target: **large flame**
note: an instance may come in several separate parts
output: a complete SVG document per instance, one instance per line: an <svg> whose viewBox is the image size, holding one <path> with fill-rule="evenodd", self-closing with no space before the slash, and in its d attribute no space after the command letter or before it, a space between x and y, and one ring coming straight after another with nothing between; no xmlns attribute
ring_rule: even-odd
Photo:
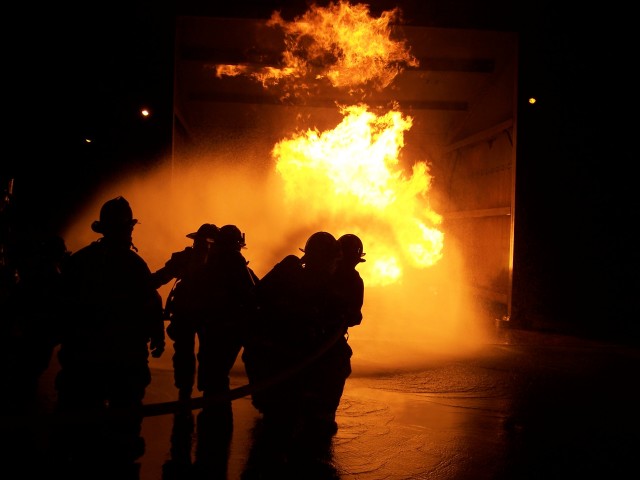
<svg viewBox="0 0 640 480"><path fill-rule="evenodd" d="M400 278L405 264L420 268L432 266L442 257L443 233L436 228L442 217L428 207L427 194L431 184L428 166L423 162L415 163L410 177L400 168L398 157L404 144L403 133L412 126L412 119L394 110L378 117L364 105L342 107L343 120L335 129L323 132L311 129L281 141L273 149L277 172L284 178L287 198L292 204L304 203L323 213L334 222L338 219L362 238L372 265L367 270L366 284L372 286L389 284Z"/></svg>
<svg viewBox="0 0 640 480"><path fill-rule="evenodd" d="M254 69L246 65L217 65L216 76L248 74L267 88L282 84L286 92L285 96L300 96L311 91L313 84L323 80L329 82L331 86L346 91L351 94L366 94L368 89L381 90L389 86L405 66L418 66L418 61L410 53L409 47L402 41L392 39L390 24L399 17L399 8L383 12L379 18L371 18L368 5L361 4L353 5L345 1L331 3L325 8L314 5L303 15L290 22L285 22L277 11L273 14L267 25L281 28L285 36L285 48L281 56L280 67L270 66Z"/></svg>
<svg viewBox="0 0 640 480"><path fill-rule="evenodd" d="M314 128L296 134L276 144L273 150L277 172L284 178L287 197L291 205L303 204L334 225L362 237L370 260L365 279L369 286L387 285L400 279L406 266L421 268L432 266L442 257L443 234L437 227L442 217L430 209L427 195L432 182L427 164L421 161L414 163L412 175L407 175L399 165L399 156L404 143L404 132L411 128L413 120L394 109L380 116L370 111L366 104L340 107L343 120L334 130L321 132ZM383 12L379 18L370 17L368 5L340 1L323 8L314 5L303 15L287 23L275 11L267 25L281 28L286 36L281 68L269 67L252 70L246 65L217 65L217 75L250 75L268 89L284 82L287 97L292 91L299 99L302 92L310 93L316 84L329 81L329 87L352 94L368 90L380 90L390 85L405 65L416 66L417 62L404 42L391 39L391 24L399 15L399 9Z"/></svg>

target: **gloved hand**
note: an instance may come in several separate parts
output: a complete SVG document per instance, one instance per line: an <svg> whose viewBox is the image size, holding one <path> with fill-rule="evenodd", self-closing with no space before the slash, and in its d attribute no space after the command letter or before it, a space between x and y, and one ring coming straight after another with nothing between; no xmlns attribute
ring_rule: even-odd
<svg viewBox="0 0 640 480"><path fill-rule="evenodd" d="M157 358L161 357L165 349L165 343L164 339L152 339L150 343L150 347L151 355L153 358Z"/></svg>

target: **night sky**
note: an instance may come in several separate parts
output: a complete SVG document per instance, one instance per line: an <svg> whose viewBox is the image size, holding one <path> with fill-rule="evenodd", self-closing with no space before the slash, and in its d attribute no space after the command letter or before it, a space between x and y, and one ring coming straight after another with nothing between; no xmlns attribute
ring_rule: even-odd
<svg viewBox="0 0 640 480"><path fill-rule="evenodd" d="M635 139L634 72L631 31L624 26L631 15L601 7L558 7L555 2L409 0L368 2L373 15L399 5L407 24L442 27L515 31L520 34L517 174L516 197L516 289L532 292L531 308L542 316L555 317L597 332L606 324L606 330L638 336L638 256L635 235L637 224L635 166L638 157L628 139ZM173 26L177 15L268 17L277 9L290 19L308 9L305 1L279 1L209 2L188 0L171 5L148 1L92 3L88 6L10 7L6 19L13 27L4 31L5 153L0 172L4 189L9 178L15 178L13 199L17 223L29 236L62 229L70 209L88 199L98 184L127 164L151 165L170 152L172 125ZM144 105L154 114L145 120L138 113ZM533 108L525 102L530 95L540 99Z"/></svg>

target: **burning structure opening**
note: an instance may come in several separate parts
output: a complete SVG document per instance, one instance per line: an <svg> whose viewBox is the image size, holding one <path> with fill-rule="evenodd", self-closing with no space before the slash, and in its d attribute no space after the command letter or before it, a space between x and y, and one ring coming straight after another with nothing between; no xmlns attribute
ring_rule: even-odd
<svg viewBox="0 0 640 480"><path fill-rule="evenodd" d="M343 2L313 8L289 22L276 13L268 20L181 17L177 24L173 156L154 172L124 172L123 181L108 184L71 228L69 246L74 249L90 240L88 226L106 197L126 195L141 223L134 232L134 241L152 269L159 268L172 252L190 244L184 236L202 223L235 224L247 235L248 249L243 253L260 277L286 254L297 254L310 234L323 229L337 236L355 232L364 242L367 261L358 267L365 281L364 322L351 332L355 361L392 368L422 361L428 353L465 352L482 343L491 325L482 306L498 304L508 317L510 305L516 117L515 112L516 43L513 34L409 27L398 24L398 9L373 18L366 5Z"/></svg>

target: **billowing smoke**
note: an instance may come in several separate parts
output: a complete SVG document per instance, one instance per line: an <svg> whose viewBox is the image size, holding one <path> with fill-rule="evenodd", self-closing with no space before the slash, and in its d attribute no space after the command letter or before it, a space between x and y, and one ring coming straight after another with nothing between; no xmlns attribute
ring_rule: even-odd
<svg viewBox="0 0 640 480"><path fill-rule="evenodd" d="M104 201L121 194L128 199L140 224L134 229L134 243L153 271L162 266L172 253L192 244L185 236L204 223L235 224L246 234L248 248L243 253L258 276L266 274L272 266L287 254L299 254L307 238L317 230L329 231L336 236L353 232L363 239L367 261L357 267L365 280L364 323L351 329L350 342L354 349L353 368L391 369L419 365L436 354L465 354L486 341L486 319L467 292L463 259L441 224L441 216L430 207L432 180L427 159L399 159L412 119L393 109L378 116L361 103L366 87L380 89L389 85L404 66L416 64L405 43L391 40L389 24L395 13L386 11L380 18L371 18L366 6L338 2L325 9L314 7L304 16L289 23L274 15L271 24L284 30L286 40L282 68L251 69L242 65L219 65L217 75L246 75L262 83L265 88L279 87L289 99L314 92L311 79L360 97L356 105L342 108L342 120L333 121L339 108L320 119L305 118L307 127L278 131L268 152L256 137L256 129L246 131L246 138L226 138L219 132L205 132L215 138L216 149L194 151L175 159L163 159L153 171L123 171L121 179L105 186L73 221L66 235L67 244L73 251L97 237L89 228ZM262 123L277 131L277 122ZM170 284L160 291L166 296Z"/></svg>
<svg viewBox="0 0 640 480"><path fill-rule="evenodd" d="M247 247L243 252L250 265L259 276L266 274L271 267L287 254L298 254L310 234L319 230L326 230L338 236L348 232L337 227L336 220L306 208L303 201L293 209L285 202L284 183L274 169L268 174L249 163L223 164L213 158L193 158L189 166L176 171L168 159L152 171L138 172L134 170L123 172L121 180L112 182L96 193L94 200L75 216L65 234L68 247L74 251L99 237L90 228L91 222L97 219L101 205L108 199L121 195L128 199L140 223L134 228L134 243L152 270L160 268L173 252L192 244L186 235L197 230L202 223L235 224L246 234ZM395 283L382 286L365 286L364 320L361 325L350 329L350 342L354 349L353 368L384 370L421 365L437 354L468 354L487 340L486 319L465 289L464 263L454 245L445 241L443 257L436 265L426 268L405 267L402 277ZM358 268L365 280L375 260L364 242L367 262L359 264ZM165 298L171 284L159 290Z"/></svg>

